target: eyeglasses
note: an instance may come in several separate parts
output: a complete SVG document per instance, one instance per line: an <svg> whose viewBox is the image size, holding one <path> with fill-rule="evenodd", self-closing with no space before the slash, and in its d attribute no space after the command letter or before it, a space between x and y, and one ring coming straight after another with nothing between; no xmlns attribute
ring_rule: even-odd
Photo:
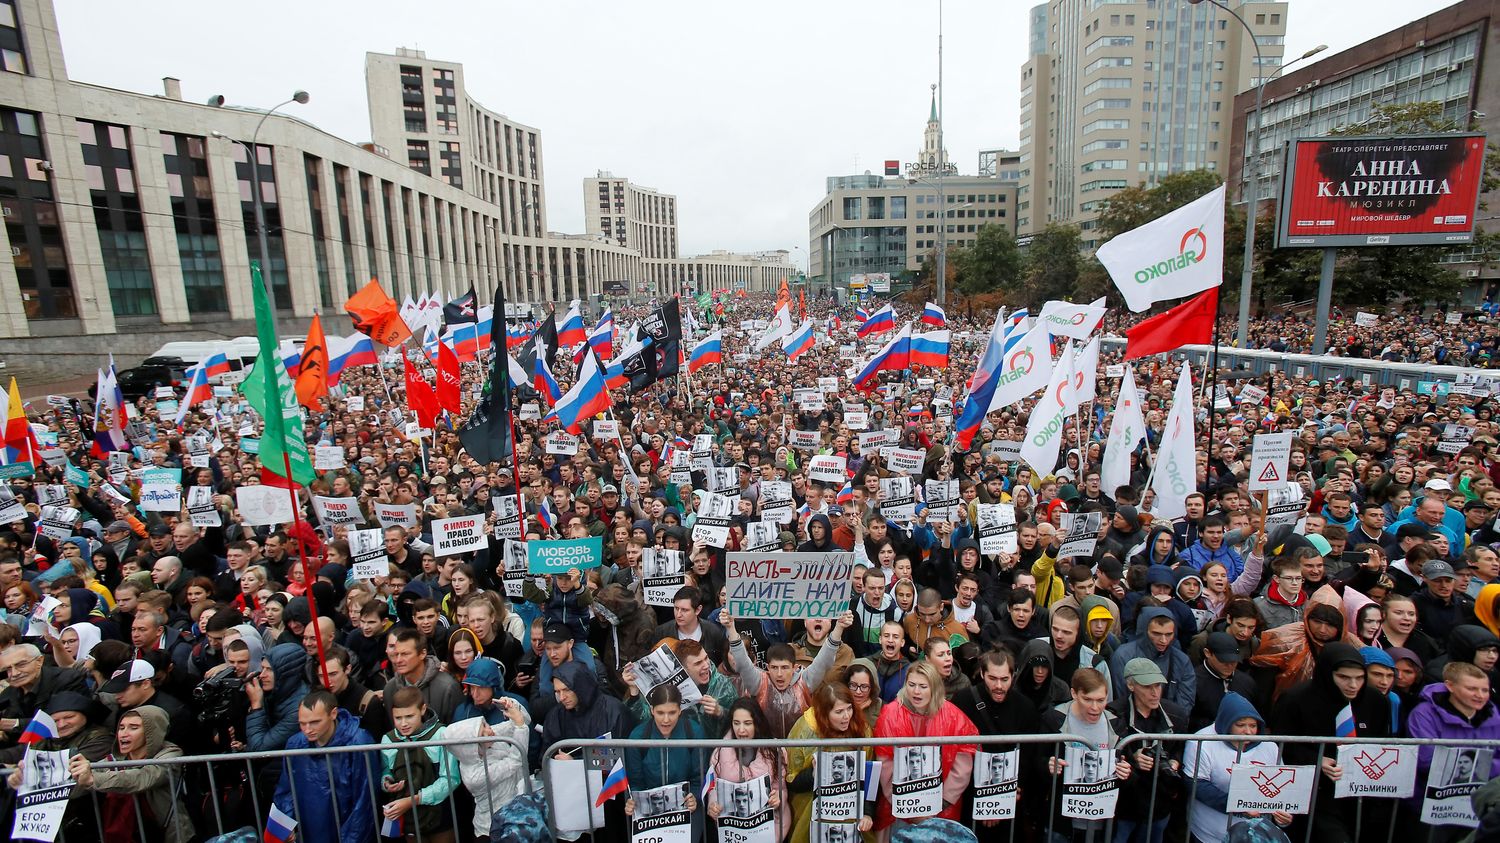
<svg viewBox="0 0 1500 843"><path fill-rule="evenodd" d="M1304 582L1304 578L1300 576L1280 576L1276 578L1287 583L1300 583Z"/></svg>
<svg viewBox="0 0 1500 843"><path fill-rule="evenodd" d="M852 692L869 692L873 687L867 683L849 683L847 687Z"/></svg>

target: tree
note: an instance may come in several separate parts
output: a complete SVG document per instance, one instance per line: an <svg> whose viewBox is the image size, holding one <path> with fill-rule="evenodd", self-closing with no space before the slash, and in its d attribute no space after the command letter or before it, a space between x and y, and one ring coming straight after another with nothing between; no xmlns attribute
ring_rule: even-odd
<svg viewBox="0 0 1500 843"><path fill-rule="evenodd" d="M1051 299L1066 299L1074 296L1083 262L1080 230L1075 226L1053 223L1034 236L1025 253L1024 288L1025 304L1038 303Z"/></svg>
<svg viewBox="0 0 1500 843"><path fill-rule="evenodd" d="M1223 184L1223 178L1216 172L1208 170L1195 170L1166 175L1155 186L1147 188L1144 183L1121 191L1110 197L1098 220L1103 241L1138 227L1203 196Z"/></svg>
<svg viewBox="0 0 1500 843"><path fill-rule="evenodd" d="M954 275L956 290L967 295L976 295L996 290L1003 284L1014 283L1022 274L1023 259L1011 233L1007 228L993 224L986 224L977 231L974 246L948 251L948 268Z"/></svg>

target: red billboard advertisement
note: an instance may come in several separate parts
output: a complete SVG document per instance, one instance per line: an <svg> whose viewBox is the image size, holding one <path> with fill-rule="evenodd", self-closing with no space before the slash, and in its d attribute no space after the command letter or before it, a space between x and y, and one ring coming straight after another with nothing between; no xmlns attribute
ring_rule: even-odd
<svg viewBox="0 0 1500 843"><path fill-rule="evenodd" d="M1472 240L1486 149L1485 136L1473 134L1444 134L1427 136L1322 138L1296 140L1289 144L1278 227L1278 247L1304 247L1463 244Z"/></svg>

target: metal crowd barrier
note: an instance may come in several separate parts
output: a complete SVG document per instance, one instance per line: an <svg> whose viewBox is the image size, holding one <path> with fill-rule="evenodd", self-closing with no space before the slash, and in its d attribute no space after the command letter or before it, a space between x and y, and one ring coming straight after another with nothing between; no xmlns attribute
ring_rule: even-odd
<svg viewBox="0 0 1500 843"><path fill-rule="evenodd" d="M1278 758L1287 744L1317 745L1317 755L1321 758L1326 747L1352 745L1395 746L1455 746L1469 748L1489 748L1500 754L1500 740L1401 738L1342 738L1270 735L1246 736L1186 733L1140 733L1130 735L1120 741L1115 748L1117 753L1127 756L1137 746L1152 743L1198 743L1194 769L1200 769L1202 748L1204 743L1271 743L1278 747ZM1362 835L1363 816L1366 799L1377 799L1394 802L1399 801L1395 797L1375 796L1354 796L1357 804L1353 839L1362 843L1368 839ZM1152 788L1144 828L1147 835L1155 817L1156 796L1162 768L1155 764L1151 773ZM1315 780L1307 813L1310 819L1317 808L1318 791L1323 775L1320 769ZM1195 803L1199 780L1195 775L1191 781L1186 804L1190 810ZM1113 840L1116 817L1110 817L1105 840ZM1313 822L1307 821L1304 843L1312 843ZM1393 822L1386 830L1385 843L1392 843L1396 828ZM1436 831L1436 826L1428 826L1427 840L1431 840ZM1421 792L1424 783L1419 779L1415 785L1417 794ZM1243 750L1236 749L1236 763L1241 759Z"/></svg>
<svg viewBox="0 0 1500 843"><path fill-rule="evenodd" d="M607 758L612 761L615 750L660 748L717 750L725 747L748 748L832 747L838 748L912 745L918 739L903 737L870 737L856 740L842 739L810 739L802 740L780 739L732 740L722 739L567 739L559 741L548 747L543 755L541 777L550 808L555 795L553 764L556 755L570 749L595 750L601 763ZM972 744L1051 744L1056 748L1067 742L1088 743L1084 738L1070 733L1023 735L929 736L919 739L925 745ZM585 793L590 807L597 796L585 773ZM549 828L556 838L560 830L556 825L556 810L548 810ZM1050 805L1056 798L1058 776L1052 778ZM1047 828L1049 840L1052 834L1055 812L1049 812ZM1014 841L1018 822L1010 821L1010 839ZM579 829L565 829L570 832L587 831ZM575 794L569 792L565 798L574 798ZM604 763L603 768L607 773L610 765Z"/></svg>
<svg viewBox="0 0 1500 843"><path fill-rule="evenodd" d="M203 795L185 792L188 768L203 766L208 784L215 832L208 835L202 827L197 829L199 839L220 835L245 827L243 823L227 828L219 800L219 778L242 767L251 803L256 842L262 840L270 805L262 803L258 789L265 767L257 768L257 762L279 762L279 776L290 775L294 757L322 757L328 774L330 794L337 794L339 782L335 779L332 762L334 755L357 754L366 755L373 822L371 840L377 839L382 823L380 778L382 750L424 751L428 748L483 744L510 744L508 738L494 736L469 739L447 739L386 744L375 743L361 745L185 756L169 759L146 759L138 761L102 761L91 764L94 772L149 767L168 767L177 804L187 808L188 800ZM454 830L462 837L462 821L453 795L465 786L460 782L445 800ZM292 818L298 822L297 840L302 840L302 812L297 787L290 789L293 801ZM98 791L89 790L82 795L91 797L95 820L102 836L104 824ZM134 795L138 809L134 811L140 840L160 839L147 834L139 807L140 795ZM404 815L420 843L422 835L414 808ZM335 836L343 836L338 811L334 809ZM484 764L486 792L492 792L489 765ZM521 776L521 793L530 792L530 776ZM66 834L59 834L58 843L66 843ZM409 780L407 796L415 796Z"/></svg>

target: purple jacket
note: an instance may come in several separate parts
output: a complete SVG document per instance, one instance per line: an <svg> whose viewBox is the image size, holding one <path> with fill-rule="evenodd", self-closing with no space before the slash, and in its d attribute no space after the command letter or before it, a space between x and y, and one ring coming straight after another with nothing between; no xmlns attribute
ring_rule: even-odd
<svg viewBox="0 0 1500 843"><path fill-rule="evenodd" d="M1448 693L1444 684L1436 683L1425 686L1420 694L1421 700L1412 710L1407 726L1409 736L1415 738L1447 738L1469 740L1500 740L1500 712L1493 701L1480 713L1478 725L1471 725L1441 703L1447 701ZM1419 746L1418 783L1425 782L1432 759L1433 746ZM1491 779L1500 775L1500 752L1492 760Z"/></svg>

